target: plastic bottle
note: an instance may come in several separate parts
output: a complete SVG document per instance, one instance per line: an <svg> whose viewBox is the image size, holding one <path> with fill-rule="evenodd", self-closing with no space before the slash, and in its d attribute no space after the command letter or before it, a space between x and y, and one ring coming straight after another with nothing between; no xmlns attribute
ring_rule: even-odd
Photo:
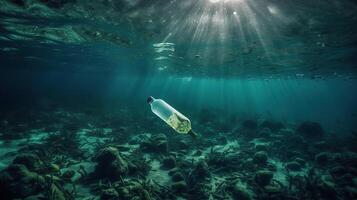
<svg viewBox="0 0 357 200"><path fill-rule="evenodd" d="M188 134L195 138L197 137L197 135L192 129L190 120L185 116L179 112L163 100L161 99L156 99L150 96L149 98L148 96L147 102L150 104L152 112L155 114L164 121L177 132L181 134Z"/></svg>

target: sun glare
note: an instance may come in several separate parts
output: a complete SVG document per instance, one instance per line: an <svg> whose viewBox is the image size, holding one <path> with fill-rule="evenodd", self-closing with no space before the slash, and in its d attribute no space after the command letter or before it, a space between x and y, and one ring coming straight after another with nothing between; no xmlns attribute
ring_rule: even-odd
<svg viewBox="0 0 357 200"><path fill-rule="evenodd" d="M279 25L284 22L285 16L276 5L270 2L264 1L234 0L196 0L180 4L183 11L176 15L167 27L168 30L171 34L170 40L165 39L162 43L169 42L174 38L179 41L185 42L184 51L180 52L180 46L176 46L175 51L165 56L167 59L161 58L162 54L167 52L166 47L162 49L157 48L156 51L161 51L157 58L156 62L160 62L163 66L167 66L170 60L172 55L180 53L183 59L191 60L193 64L185 67L199 65L214 66L239 64L240 66L244 66L246 61L241 55L247 55L251 56L254 54L259 55L259 59L271 59L274 53L271 49L273 48L272 39L275 34L280 34L276 31Z"/></svg>
<svg viewBox="0 0 357 200"><path fill-rule="evenodd" d="M241 2L245 0L209 0L209 2L213 3L217 3L221 2L225 3L230 2Z"/></svg>

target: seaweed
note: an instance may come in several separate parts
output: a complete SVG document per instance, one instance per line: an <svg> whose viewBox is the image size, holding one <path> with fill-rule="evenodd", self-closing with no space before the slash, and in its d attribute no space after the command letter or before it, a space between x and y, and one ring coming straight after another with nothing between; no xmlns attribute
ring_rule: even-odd
<svg viewBox="0 0 357 200"><path fill-rule="evenodd" d="M83 157L83 153L80 148L79 136L75 130L63 130L52 133L49 133L44 143L43 144L49 148L47 150L53 154L63 155L67 155L76 158L81 158Z"/></svg>

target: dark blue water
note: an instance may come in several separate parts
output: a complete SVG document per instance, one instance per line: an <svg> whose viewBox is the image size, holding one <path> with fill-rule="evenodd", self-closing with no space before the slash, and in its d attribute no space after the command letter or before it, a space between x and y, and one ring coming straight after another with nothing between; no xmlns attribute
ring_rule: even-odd
<svg viewBox="0 0 357 200"><path fill-rule="evenodd" d="M348 133L356 128L357 96L357 85L355 80L343 80L339 79L325 80L314 80L302 78L252 79L241 79L237 78L223 79L189 77L165 76L148 77L132 76L123 76L122 74L102 73L41 72L25 71L13 71L2 74L2 107L8 107L7 103L13 104L31 102L28 106L40 106L44 102L50 102L67 105L82 103L92 106L115 109L124 106L147 110L146 99L149 95L164 99L174 105L183 112L194 111L198 112L203 109L221 110L222 114L229 114L236 113L244 117L271 118L288 123L299 123L306 120L320 122L324 127L340 134Z"/></svg>
<svg viewBox="0 0 357 200"><path fill-rule="evenodd" d="M357 3L352 0L174 0L104 0L96 1L74 0L0 0L0 199L103 200L119 199L128 200L284 200L357 199ZM146 99L150 96L162 99L190 119L192 127L188 134L178 133L153 113Z"/></svg>

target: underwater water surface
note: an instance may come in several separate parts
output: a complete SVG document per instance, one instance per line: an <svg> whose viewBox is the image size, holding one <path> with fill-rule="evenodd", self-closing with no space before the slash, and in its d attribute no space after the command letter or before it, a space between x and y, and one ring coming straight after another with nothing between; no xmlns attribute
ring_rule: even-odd
<svg viewBox="0 0 357 200"><path fill-rule="evenodd" d="M100 0L96 1L76 0L0 0L0 199L47 199L54 200L87 199L161 200L208 199L212 200L321 199L357 199L357 193L357 25L357 3L351 0L288 0L284 1L270 0L174 0L170 1L150 0ZM153 112L150 97L164 100L176 110L163 106Z"/></svg>

